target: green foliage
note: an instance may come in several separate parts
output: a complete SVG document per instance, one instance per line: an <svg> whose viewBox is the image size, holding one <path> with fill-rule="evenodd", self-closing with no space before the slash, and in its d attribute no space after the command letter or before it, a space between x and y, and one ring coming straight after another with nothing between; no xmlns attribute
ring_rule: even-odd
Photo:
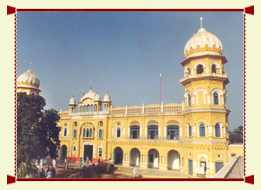
<svg viewBox="0 0 261 190"><path fill-rule="evenodd" d="M29 164L26 163L22 161L21 162L18 168L17 173L17 177L19 178L24 177L28 174L36 173L38 169L37 168L36 166Z"/></svg>
<svg viewBox="0 0 261 190"><path fill-rule="evenodd" d="M61 129L60 127L57 127L57 122L59 121L60 117L58 114L58 111L57 111L52 108L49 110L45 110L44 115L44 117L42 121L44 128L44 134L47 134L46 143L46 148L47 146L49 150L49 154L51 158L57 158L58 156L58 150L60 146L59 133Z"/></svg>
<svg viewBox="0 0 261 190"><path fill-rule="evenodd" d="M44 98L38 95L28 95L25 93L17 93L17 157L17 163L20 177L24 177L24 171L31 171L31 163L32 159L41 158L45 157L49 154L51 158L55 158L59 155L57 153L60 145L59 136L60 128L56 126L60 118L57 111L53 109L47 110L43 110L46 104ZM23 169L26 167L28 169Z"/></svg>
<svg viewBox="0 0 261 190"><path fill-rule="evenodd" d="M243 126L239 126L239 127L233 130L233 132L229 131L228 134L229 132L229 140L230 144L235 143L243 143Z"/></svg>

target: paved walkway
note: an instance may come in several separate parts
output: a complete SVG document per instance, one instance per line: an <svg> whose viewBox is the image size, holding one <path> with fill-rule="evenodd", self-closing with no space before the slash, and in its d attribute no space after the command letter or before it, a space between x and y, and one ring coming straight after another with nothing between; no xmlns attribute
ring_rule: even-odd
<svg viewBox="0 0 261 190"><path fill-rule="evenodd" d="M137 175L142 175L142 178L189 178L189 176L180 172L176 170L162 170L150 168L142 168L136 167L137 171ZM133 178L133 174L132 173L133 167L128 167L120 165L115 165L115 169L113 173L114 174L102 174L102 178ZM80 164L78 163L69 163L68 167L68 171L64 169L64 161L59 159L57 159L57 163L56 174L57 177L71 177L69 176L77 170L75 169L80 169ZM51 164L51 160L50 158L46 158L47 162L44 166L45 171L45 173L48 167L48 164ZM82 165L86 167L90 167L92 166L85 163Z"/></svg>
<svg viewBox="0 0 261 190"><path fill-rule="evenodd" d="M142 175L143 178L189 178L189 176L185 174L181 173L178 171L173 170L169 170L163 171L158 169L146 168L143 169L143 168L136 167L137 171L137 175ZM127 175L131 175L132 177L132 173L133 167L129 167L119 166L117 165L116 164L114 173L118 174L116 173Z"/></svg>

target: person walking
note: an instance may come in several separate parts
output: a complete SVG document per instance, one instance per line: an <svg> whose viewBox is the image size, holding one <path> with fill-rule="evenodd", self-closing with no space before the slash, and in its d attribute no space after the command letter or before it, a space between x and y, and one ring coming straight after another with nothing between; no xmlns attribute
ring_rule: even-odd
<svg viewBox="0 0 261 190"><path fill-rule="evenodd" d="M40 167L43 168L43 159L40 159Z"/></svg>
<svg viewBox="0 0 261 190"><path fill-rule="evenodd" d="M133 168L133 177L136 178L137 174L137 170L135 166Z"/></svg>
<svg viewBox="0 0 261 190"><path fill-rule="evenodd" d="M56 167L56 160L55 157L52 161L52 164L55 170Z"/></svg>
<svg viewBox="0 0 261 190"><path fill-rule="evenodd" d="M64 161L65 163L65 169L68 169L68 165L67 156Z"/></svg>
<svg viewBox="0 0 261 190"><path fill-rule="evenodd" d="M53 176L53 174L51 166L52 165L48 165L48 168L46 172L46 178L52 178Z"/></svg>
<svg viewBox="0 0 261 190"><path fill-rule="evenodd" d="M82 166L83 162L82 164L82 158L80 158L80 167L82 170Z"/></svg>

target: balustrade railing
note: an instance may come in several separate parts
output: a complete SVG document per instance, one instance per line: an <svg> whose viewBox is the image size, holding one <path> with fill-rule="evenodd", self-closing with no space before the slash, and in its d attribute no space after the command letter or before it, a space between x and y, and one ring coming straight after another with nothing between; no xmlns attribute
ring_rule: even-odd
<svg viewBox="0 0 261 190"><path fill-rule="evenodd" d="M193 78L206 77L210 76L215 77L227 78L229 81L229 78L227 74L223 74L211 73L203 73L199 74L195 74L184 77L181 79L180 78L180 82L182 82L188 79Z"/></svg>
<svg viewBox="0 0 261 190"><path fill-rule="evenodd" d="M147 142L176 142L180 140L178 135L175 139L160 138L156 139L148 139L147 137L133 138L127 137L129 138L113 138L113 140L117 139L119 141L132 141Z"/></svg>

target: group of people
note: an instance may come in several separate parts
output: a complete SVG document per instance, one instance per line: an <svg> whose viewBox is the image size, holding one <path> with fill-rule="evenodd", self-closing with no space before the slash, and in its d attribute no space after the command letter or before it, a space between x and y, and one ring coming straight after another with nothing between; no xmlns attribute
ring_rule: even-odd
<svg viewBox="0 0 261 190"><path fill-rule="evenodd" d="M48 165L48 168L46 172L46 178L55 178L55 167L54 169L53 165Z"/></svg>
<svg viewBox="0 0 261 190"><path fill-rule="evenodd" d="M38 169L38 178L55 178L55 171L56 165L56 161L57 160L53 159L52 164L49 164L47 170L45 174L45 170L43 168L43 159L41 159L40 162L40 164L38 164L38 160L35 160L35 164Z"/></svg>

